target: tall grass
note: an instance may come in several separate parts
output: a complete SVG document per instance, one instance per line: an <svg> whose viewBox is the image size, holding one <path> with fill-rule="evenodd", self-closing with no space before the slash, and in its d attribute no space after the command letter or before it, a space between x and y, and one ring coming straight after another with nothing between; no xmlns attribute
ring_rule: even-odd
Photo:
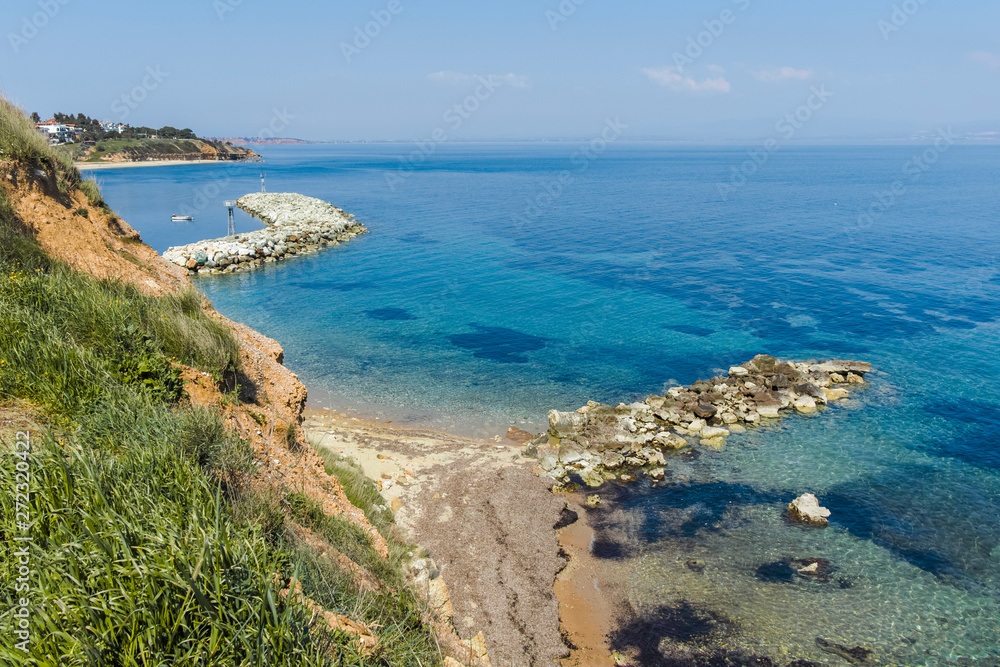
<svg viewBox="0 0 1000 667"><path fill-rule="evenodd" d="M325 665L327 638L310 627L306 610L280 602L273 574L291 575L289 554L269 544L263 531L252 522L234 523L218 486L212 484L212 461L190 456L191 442L206 450L239 447L234 441L227 442L219 417L208 431L200 426L210 415L174 412L141 393L125 392L105 396L81 422L79 431L68 445L51 438L35 442L36 453L32 459L31 532L31 657L43 665L136 665L159 664L198 665ZM0 530L1 596L10 610L19 594L14 591L15 565L13 537L18 534L12 494L2 494L3 514ZM5 452L0 471L4 486L13 489L16 458ZM0 642L0 655L16 664L29 664L6 636Z"/></svg>
<svg viewBox="0 0 1000 667"><path fill-rule="evenodd" d="M100 281L51 260L40 251L34 241L9 228L0 228L0 308L6 317L0 319L0 393L36 401L61 413L73 415L98 398L104 386L135 385L166 399L178 398L181 386L171 360L199 368L218 376L237 367L239 360L237 343L226 327L203 312L200 295L194 291L162 297L149 297L130 285L114 281Z"/></svg>
<svg viewBox="0 0 1000 667"><path fill-rule="evenodd" d="M87 196L88 201L91 205L100 207L105 205L98 183L92 180L81 180L78 186L79 190Z"/></svg>
<svg viewBox="0 0 1000 667"><path fill-rule="evenodd" d="M55 150L48 145L48 140L35 130L33 125L23 112L12 104L0 94L0 160L5 161L10 160L30 165L39 164L51 168L55 173L59 181L60 187L64 192L69 188L74 187L80 182L80 174L67 153Z"/></svg>
<svg viewBox="0 0 1000 667"><path fill-rule="evenodd" d="M324 447L314 447L323 461L327 473L337 478L350 502L364 512L369 522L378 529L391 545L396 535L396 528L392 511L387 511L385 502L374 482L365 475L361 467L355 462Z"/></svg>

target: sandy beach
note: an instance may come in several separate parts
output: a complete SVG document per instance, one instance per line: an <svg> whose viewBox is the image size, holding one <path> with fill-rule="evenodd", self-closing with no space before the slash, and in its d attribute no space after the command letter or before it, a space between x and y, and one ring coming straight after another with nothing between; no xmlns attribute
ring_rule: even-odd
<svg viewBox="0 0 1000 667"><path fill-rule="evenodd" d="M152 167L210 164L228 164L232 161L216 160L166 160L163 161L121 162L91 163L92 162L75 163L75 166L82 171L89 170L99 170L129 168Z"/></svg>
<svg viewBox="0 0 1000 667"><path fill-rule="evenodd" d="M525 664L614 665L604 637L612 620L608 603L594 585L594 574L588 551L591 530L582 520L557 533L556 526L584 513L574 499L550 492L551 481L534 475L535 460L522 457L518 443L476 440L425 429L398 427L328 410L308 409L304 423L310 442L358 463L380 487L406 537L426 548L436 563L450 595L455 632L465 640L482 631L493 665Z"/></svg>

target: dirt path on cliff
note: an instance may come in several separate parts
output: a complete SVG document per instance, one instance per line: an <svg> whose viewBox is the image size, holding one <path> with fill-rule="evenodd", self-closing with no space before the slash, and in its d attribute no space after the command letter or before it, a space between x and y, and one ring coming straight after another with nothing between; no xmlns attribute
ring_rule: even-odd
<svg viewBox="0 0 1000 667"><path fill-rule="evenodd" d="M428 549L450 592L455 630L465 640L482 630L493 666L503 667L549 666L569 654L560 634L559 603L552 589L557 575L565 564L554 528L567 505L564 498L551 493L548 482L533 475L533 460L519 457L519 446L471 440L429 431L399 429L328 412L308 412L305 426L312 442L358 462L368 476L381 482L383 496L392 504L396 520L409 539Z"/></svg>

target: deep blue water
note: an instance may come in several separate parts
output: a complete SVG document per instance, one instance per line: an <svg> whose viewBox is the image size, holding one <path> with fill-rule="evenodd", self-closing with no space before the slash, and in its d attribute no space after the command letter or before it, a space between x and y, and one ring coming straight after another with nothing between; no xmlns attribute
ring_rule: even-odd
<svg viewBox="0 0 1000 667"><path fill-rule="evenodd" d="M502 434L510 424L540 431L549 408L573 409L591 399L617 403L710 375L762 352L793 358L858 358L877 366L869 386L844 405L732 439L726 451L674 464L669 489L628 490L596 517L598 545L640 573L631 596L639 609L670 599L722 607L770 652L784 645L795 655L821 660L803 619L827 619L829 637L843 644L873 643L886 664L945 664L946 660L996 655L1000 649L1000 329L1000 150L956 145L916 179L903 171L920 147L800 147L783 149L728 199L718 189L746 159L746 149L620 144L591 161L580 160L572 143L443 146L420 166L400 170L404 145L332 145L264 149L268 191L294 191L328 200L355 214L372 232L346 245L249 274L197 279L218 310L283 342L287 365L301 375L316 403L399 421L419 422L481 435ZM223 201L259 189L259 164L101 171L106 200L156 249L225 234ZM770 561L819 555L833 561L850 587L822 590L755 577ZM780 520L782 505L809 490L833 511L833 526L825 531L798 531ZM858 218L896 180L906 191L863 225ZM710 565L698 578L680 565L693 553ZM177 227L168 218L185 207L195 210L196 223ZM257 225L240 213L239 228Z"/></svg>

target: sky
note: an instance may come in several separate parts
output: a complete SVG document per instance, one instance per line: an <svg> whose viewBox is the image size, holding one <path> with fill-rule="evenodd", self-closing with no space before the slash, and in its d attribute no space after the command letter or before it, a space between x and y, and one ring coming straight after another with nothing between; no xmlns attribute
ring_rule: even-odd
<svg viewBox="0 0 1000 667"><path fill-rule="evenodd" d="M174 0L170 3L115 0L4 0L0 8L0 87L15 104L48 118L56 110L136 125L189 127L201 136L279 136L318 140L423 140L442 133L452 140L576 139L597 136L610 120L626 127L630 139L753 139L776 132L781 120L791 118L795 137L896 137L949 125L1000 130L1000 4L991 0L814 0L805 2L750 0L677 1L673 0L364 0L349 2L298 0Z"/></svg>

